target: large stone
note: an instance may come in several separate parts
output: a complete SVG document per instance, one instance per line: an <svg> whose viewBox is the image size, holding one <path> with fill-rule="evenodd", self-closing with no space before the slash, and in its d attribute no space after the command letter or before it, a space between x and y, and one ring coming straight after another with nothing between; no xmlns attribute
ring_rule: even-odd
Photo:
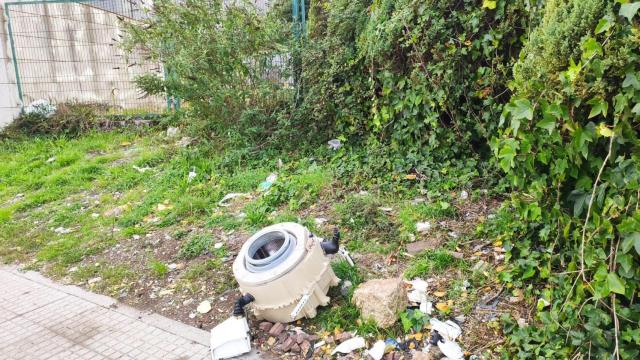
<svg viewBox="0 0 640 360"><path fill-rule="evenodd" d="M406 244L407 253L411 255L416 255L426 250L431 250L436 248L440 246L440 241L435 238L430 239L418 241Z"/></svg>
<svg viewBox="0 0 640 360"><path fill-rule="evenodd" d="M399 313L405 310L408 304L407 293L402 280L398 278L393 278L389 279L379 279L367 281L359 286L355 291L353 295L352 301L360 310L362 318L366 320L370 319L376 322L379 327L386 328L392 326L398 318Z"/></svg>

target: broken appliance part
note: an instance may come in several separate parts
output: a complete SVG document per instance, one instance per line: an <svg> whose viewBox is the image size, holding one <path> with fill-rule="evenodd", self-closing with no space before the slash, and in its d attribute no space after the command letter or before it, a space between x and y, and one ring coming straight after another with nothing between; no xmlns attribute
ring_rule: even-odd
<svg viewBox="0 0 640 360"><path fill-rule="evenodd" d="M339 251L339 233L336 229L333 239L326 241L315 236L305 227L299 224L290 222L277 224L262 229L246 241L233 264L233 271L242 293L251 295L255 300L251 306L256 317L274 322L290 322L305 317L315 317L317 307L327 305L329 301L327 294L329 287L338 285L339 280L335 275L330 264L330 258L326 256Z"/></svg>

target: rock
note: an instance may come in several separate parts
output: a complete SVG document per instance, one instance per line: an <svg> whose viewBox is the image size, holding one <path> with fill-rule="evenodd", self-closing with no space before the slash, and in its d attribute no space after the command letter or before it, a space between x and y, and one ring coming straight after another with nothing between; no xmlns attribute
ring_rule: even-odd
<svg viewBox="0 0 640 360"><path fill-rule="evenodd" d="M128 205L122 205L118 206L109 210L105 211L103 215L106 217L110 217L114 216L117 217L121 215L128 209Z"/></svg>
<svg viewBox="0 0 640 360"><path fill-rule="evenodd" d="M193 140L191 137L185 136L184 135L176 144L177 146L185 148L186 147L192 144Z"/></svg>
<svg viewBox="0 0 640 360"><path fill-rule="evenodd" d="M296 343L297 344L295 344L291 347L290 351L294 353L300 353L301 349L300 345Z"/></svg>
<svg viewBox="0 0 640 360"><path fill-rule="evenodd" d="M469 193L468 192L463 190L460 194L460 199L464 200L468 199L469 195Z"/></svg>
<svg viewBox="0 0 640 360"><path fill-rule="evenodd" d="M464 258L464 254L460 252L451 252L451 255L455 258L459 259L463 259Z"/></svg>
<svg viewBox="0 0 640 360"><path fill-rule="evenodd" d="M304 356L306 356L311 348L311 342L304 340L301 345L300 343L301 354Z"/></svg>
<svg viewBox="0 0 640 360"><path fill-rule="evenodd" d="M303 333L299 333L295 335L297 345L298 344L302 344L300 343L304 342L307 337L307 335Z"/></svg>
<svg viewBox="0 0 640 360"><path fill-rule="evenodd" d="M347 297L350 291L353 286L352 282L348 280L345 280L341 282L340 289L342 296Z"/></svg>
<svg viewBox="0 0 640 360"><path fill-rule="evenodd" d="M294 338L292 337L288 337L282 344L282 351L287 352L291 350L294 345L297 345Z"/></svg>
<svg viewBox="0 0 640 360"><path fill-rule="evenodd" d="M345 341L353 337L353 334L350 332L343 332L336 336L336 341L341 342Z"/></svg>
<svg viewBox="0 0 640 360"><path fill-rule="evenodd" d="M182 306L187 306L191 304L191 302L192 304L194 300L192 298L190 299L184 300L182 304L184 305Z"/></svg>
<svg viewBox="0 0 640 360"><path fill-rule="evenodd" d="M335 341L333 336L328 336L323 340L328 344L333 344Z"/></svg>
<svg viewBox="0 0 640 360"><path fill-rule="evenodd" d="M425 250L431 250L436 248L440 245L440 241L437 239L430 239L428 240L424 240L410 243L406 244L407 252L411 255L415 255Z"/></svg>
<svg viewBox="0 0 640 360"><path fill-rule="evenodd" d="M396 322L399 313L405 310L408 304L407 292L402 280L398 278L391 278L389 279L379 279L367 281L359 286L354 292L352 301L360 309L361 315L364 319L373 319L379 327L386 328L391 326Z"/></svg>
<svg viewBox="0 0 640 360"><path fill-rule="evenodd" d="M268 333L272 336L277 336L281 334L284 330L284 325L281 323L275 323L270 329Z"/></svg>
<svg viewBox="0 0 640 360"><path fill-rule="evenodd" d="M415 352L413 355L412 359L415 360L434 360L437 358L432 357L430 353L419 352Z"/></svg>
<svg viewBox="0 0 640 360"><path fill-rule="evenodd" d="M101 277L95 277L88 280L88 285L93 285L103 280L102 279Z"/></svg>
<svg viewBox="0 0 640 360"><path fill-rule="evenodd" d="M259 329L265 332L269 332L273 325L271 322L266 321L259 323Z"/></svg>
<svg viewBox="0 0 640 360"><path fill-rule="evenodd" d="M209 301L205 300L206 301L201 302L197 308L197 311L202 314L208 313L212 308L211 304Z"/></svg>

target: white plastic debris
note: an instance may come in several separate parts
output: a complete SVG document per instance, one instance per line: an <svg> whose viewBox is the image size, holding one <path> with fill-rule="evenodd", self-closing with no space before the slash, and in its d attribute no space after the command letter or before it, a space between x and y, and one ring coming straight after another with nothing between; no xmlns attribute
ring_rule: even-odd
<svg viewBox="0 0 640 360"><path fill-rule="evenodd" d="M278 178L277 174L273 173L271 173L265 180L259 184L258 189L261 191L265 191L269 189L277 179Z"/></svg>
<svg viewBox="0 0 640 360"><path fill-rule="evenodd" d="M249 328L246 318L242 317L231 317L220 324L211 330L211 351L213 360L232 358L251 351Z"/></svg>
<svg viewBox="0 0 640 360"><path fill-rule="evenodd" d="M46 163L51 163L55 161L56 159L56 157L54 156L46 160Z"/></svg>
<svg viewBox="0 0 640 360"><path fill-rule="evenodd" d="M231 200L239 197L243 197L249 199L251 198L251 195L246 193L230 193L226 195L218 202L218 206L226 207L230 205L229 200Z"/></svg>
<svg viewBox="0 0 640 360"><path fill-rule="evenodd" d="M49 100L45 99L40 99L35 101L34 101L28 106L24 109L25 113L29 114L33 113L42 115L46 117L52 116L56 111L57 107L49 102Z"/></svg>
<svg viewBox="0 0 640 360"><path fill-rule="evenodd" d="M197 176L197 172L196 174L195 169L192 169L188 174L187 182L189 183L194 180Z"/></svg>
<svg viewBox="0 0 640 360"><path fill-rule="evenodd" d="M321 341L320 341L314 344L314 349L316 349L325 345L327 343L323 340Z"/></svg>
<svg viewBox="0 0 640 360"><path fill-rule="evenodd" d="M316 225L320 226L327 222L327 220L328 219L319 217L314 219Z"/></svg>
<svg viewBox="0 0 640 360"><path fill-rule="evenodd" d="M438 346L441 352L445 355L447 359L454 360L464 360L464 353L459 345L454 341L439 341Z"/></svg>
<svg viewBox="0 0 640 360"><path fill-rule="evenodd" d="M426 291L428 286L427 282L421 279L417 278L407 282L407 283L411 285L411 289L408 293L408 298L410 302L419 303L426 302Z"/></svg>
<svg viewBox="0 0 640 360"><path fill-rule="evenodd" d="M217 249L215 250L222 248L224 244L223 242L218 242L214 244L214 249Z"/></svg>
<svg viewBox="0 0 640 360"><path fill-rule="evenodd" d="M469 195L469 193L468 192L463 190L460 194L460 199L464 200L468 199Z"/></svg>
<svg viewBox="0 0 640 360"><path fill-rule="evenodd" d="M384 341L382 340L378 340L368 351L368 355L375 360L381 360L384 355L384 353L386 345Z"/></svg>
<svg viewBox="0 0 640 360"><path fill-rule="evenodd" d="M457 337L461 335L462 331L460 327L454 322L450 320L443 322L435 318L431 318L429 321L431 325L432 330L437 331L443 338L448 341L454 341Z"/></svg>
<svg viewBox="0 0 640 360"><path fill-rule="evenodd" d="M197 308L196 311L202 314L209 313L207 312L211 311L212 307L210 302L205 300L206 301L201 302Z"/></svg>
<svg viewBox="0 0 640 360"><path fill-rule="evenodd" d="M334 150L338 150L342 145L340 140L338 139L332 139L327 142L329 146L330 149Z"/></svg>
<svg viewBox="0 0 640 360"><path fill-rule="evenodd" d="M355 264L353 260L350 255L350 254L347 250L343 248L339 248L338 253L345 261L347 261L350 266L355 266Z"/></svg>
<svg viewBox="0 0 640 360"><path fill-rule="evenodd" d="M178 136L179 133L179 129L176 127L168 127L166 133L167 137L174 137Z"/></svg>
<svg viewBox="0 0 640 360"><path fill-rule="evenodd" d="M133 165L132 168L140 173L144 173L152 168L148 167L139 167L135 165Z"/></svg>
<svg viewBox="0 0 640 360"><path fill-rule="evenodd" d="M339 345L333 350L332 355L339 353L347 354L366 346L365 339L359 336L347 340L343 342Z"/></svg>
<svg viewBox="0 0 640 360"><path fill-rule="evenodd" d="M424 301L426 302L421 302L420 305L419 310L428 315L431 315L433 311L433 306L432 302L428 301Z"/></svg>
<svg viewBox="0 0 640 360"><path fill-rule="evenodd" d="M429 231L432 227L431 223L429 222L420 222L416 223L416 228L417 232L421 233L425 233Z"/></svg>

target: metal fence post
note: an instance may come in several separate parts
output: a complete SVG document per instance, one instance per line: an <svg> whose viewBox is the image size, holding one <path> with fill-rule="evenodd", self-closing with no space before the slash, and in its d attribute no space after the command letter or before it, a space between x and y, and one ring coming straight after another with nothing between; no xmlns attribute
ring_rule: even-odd
<svg viewBox="0 0 640 360"><path fill-rule="evenodd" d="M16 54L16 51L14 39L11 19L9 9L13 3L5 3L5 8L4 8L7 19L8 33L12 55L12 61L14 69L19 100L20 100L20 109L22 113L24 110L24 104L22 87L19 70L18 61Z"/></svg>

